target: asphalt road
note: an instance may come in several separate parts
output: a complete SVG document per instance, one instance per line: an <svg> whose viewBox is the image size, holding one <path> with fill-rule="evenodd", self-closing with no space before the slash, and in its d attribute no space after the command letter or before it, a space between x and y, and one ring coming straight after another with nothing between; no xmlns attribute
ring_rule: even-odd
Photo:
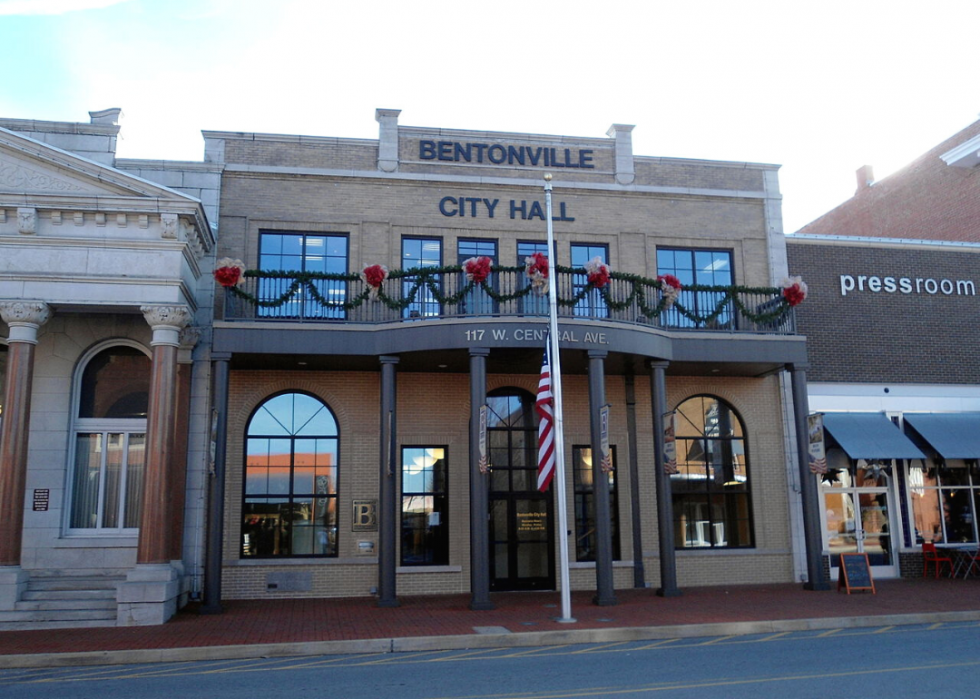
<svg viewBox="0 0 980 699"><path fill-rule="evenodd" d="M513 649L336 656L0 671L0 699L24 697L162 699L177 697L296 697L434 699L547 699L625 697L696 697L700 699L847 697L977 697L980 693L980 623L964 622L923 625L781 633L777 634Z"/></svg>

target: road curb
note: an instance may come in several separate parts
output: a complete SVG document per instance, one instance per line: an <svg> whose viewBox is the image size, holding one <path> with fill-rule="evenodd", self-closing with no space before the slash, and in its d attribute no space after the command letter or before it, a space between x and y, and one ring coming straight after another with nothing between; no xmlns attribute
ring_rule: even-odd
<svg viewBox="0 0 980 699"><path fill-rule="evenodd" d="M712 623L646 627L626 627L463 635L241 645L206 646L154 649L138 649L9 655L0 656L0 669L67 667L286 657L296 657L341 654L364 654L551 646L719 636L732 636L799 631L908 625L949 622L980 621L980 610L931 613L916 613L855 617L837 617Z"/></svg>

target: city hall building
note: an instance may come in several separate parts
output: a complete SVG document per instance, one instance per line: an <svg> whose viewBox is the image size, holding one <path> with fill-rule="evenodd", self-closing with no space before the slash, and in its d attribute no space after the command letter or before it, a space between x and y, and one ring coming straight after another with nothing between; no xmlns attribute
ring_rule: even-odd
<svg viewBox="0 0 980 699"><path fill-rule="evenodd" d="M807 577L794 416L805 413L806 346L778 284L787 274L776 166L644 157L632 153L631 126L613 125L604 139L403 126L397 110L378 110L379 139L367 140L206 131L207 160L223 164L218 257L241 261L245 277L219 291L212 344L218 441L216 465L225 498L213 512L208 577L221 576L221 599L378 595L380 605L397 605L399 594L470 593L474 609L487 607L489 591L557 589L560 538L556 523L559 489L536 490L536 397L547 327L547 301L529 269L536 253L555 260L564 398L565 492L572 589L596 590L599 604L614 603L616 589L648 585L671 595L684 586L797 581ZM677 473L661 480L663 420L675 415ZM545 173L552 175L555 249L548 251ZM656 278L673 274L685 287L675 305L668 304ZM600 459L603 406L608 406L608 463ZM609 283L599 287L588 280L598 264L608 266Z"/></svg>
<svg viewBox="0 0 980 699"><path fill-rule="evenodd" d="M596 591L597 604L615 604L618 589L649 586L668 596L690 586L806 581L824 587L814 479L804 477L807 347L781 281L791 273L781 223L777 165L658 158L633 154L630 126L616 125L599 138L404 126L396 110L377 110L377 140L206 131L203 163L116 159L117 110L106 110L86 124L0 120L0 519L0 624L161 623L192 598L214 613L233 600L375 596L381 606L397 605L402 595L467 593L472 609L490 608L492 591L560 589L560 545L568 544L571 589ZM564 435L565 480L537 490L537 393L547 333L549 284L557 290ZM101 616L58 610L52 590L106 591ZM568 509L568 531L558 530L559 505ZM548 186L555 243L548 249Z"/></svg>

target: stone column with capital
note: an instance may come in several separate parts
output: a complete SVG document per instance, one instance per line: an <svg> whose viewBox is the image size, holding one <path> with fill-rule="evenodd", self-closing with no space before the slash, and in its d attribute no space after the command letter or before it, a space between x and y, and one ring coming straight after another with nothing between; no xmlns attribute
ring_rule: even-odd
<svg viewBox="0 0 980 699"><path fill-rule="evenodd" d="M171 541L172 499L174 484L173 468L175 445L174 433L177 402L177 363L181 331L192 319L189 308L183 305L144 305L140 309L152 330L152 363L147 424L143 501L137 552L137 566L127 576L127 581L119 586L117 616L119 625L161 624L175 613L180 582L178 572L170 563L172 551Z"/></svg>
<svg viewBox="0 0 980 699"><path fill-rule="evenodd" d="M20 568L30 423L30 410L35 352L39 328L49 319L51 312L47 304L39 301L2 301L0 305L0 317L9 326L3 425L0 435L0 529L5 533L0 538L0 609L12 609L26 586L27 576Z"/></svg>

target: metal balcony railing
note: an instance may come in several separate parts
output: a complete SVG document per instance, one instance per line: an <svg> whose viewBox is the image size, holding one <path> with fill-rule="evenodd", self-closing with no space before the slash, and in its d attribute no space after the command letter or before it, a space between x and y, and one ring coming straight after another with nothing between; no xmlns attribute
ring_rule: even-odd
<svg viewBox="0 0 980 699"><path fill-rule="evenodd" d="M431 271L386 279L375 299L361 279L329 278L325 275L290 275L250 272L235 289L227 289L224 296L224 321L340 323L388 323L451 318L548 316L548 296L530 287L524 271L509 270L493 271L483 284L472 284L462 271ZM735 287L692 287L682 290L673 305L664 304L661 288L645 279L614 275L602 289L590 286L584 273L557 270L559 317L601 320L671 329L790 334L795 332L795 316L778 289L750 289Z"/></svg>

